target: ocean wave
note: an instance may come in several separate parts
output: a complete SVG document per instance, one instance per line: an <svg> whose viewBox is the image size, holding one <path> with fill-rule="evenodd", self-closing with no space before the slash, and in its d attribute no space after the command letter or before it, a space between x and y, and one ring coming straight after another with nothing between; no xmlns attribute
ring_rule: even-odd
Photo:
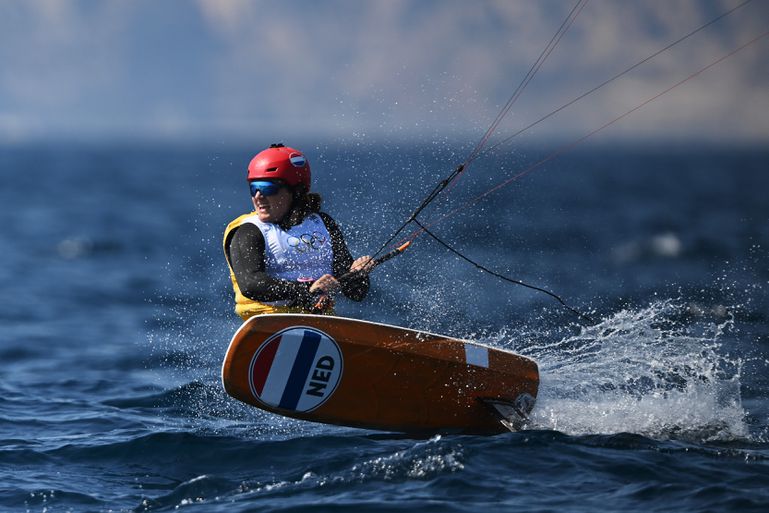
<svg viewBox="0 0 769 513"><path fill-rule="evenodd" d="M735 322L732 315L715 321L686 322L688 306L672 300L653 302L646 308L621 310L602 319L593 326L579 328L576 333L554 341L529 344L518 349L539 362L541 375L540 394L530 420L531 428L559 430L569 434L632 433L663 439L710 440L747 440L751 437L741 399L741 372L744 363L741 357L731 355L722 347ZM536 332L514 337L534 341L538 338ZM498 334L497 343L510 337L508 332Z"/></svg>
<svg viewBox="0 0 769 513"><path fill-rule="evenodd" d="M181 483L166 494L152 499L144 499L134 511L157 511L195 504L205 504L209 507L226 505L232 511L239 511L239 504L249 509L256 503L266 510L301 504L306 506L312 502L311 496L323 489L323 493L339 499L347 495L350 490L376 482L407 482L413 480L429 481L437 477L460 471L464 468L462 449L454 441L447 443L437 436L425 441L401 441L397 444L406 446L392 452L390 444L382 446L380 442L359 438L322 436L316 438L274 442L261 445L261 461L268 460L277 453L293 457L291 461L276 465L272 472L282 477L247 479L238 482L208 474L200 475ZM350 443L357 450L352 454L343 448L350 449ZM305 449L319 447L323 449L309 452ZM327 503L338 505L337 499Z"/></svg>

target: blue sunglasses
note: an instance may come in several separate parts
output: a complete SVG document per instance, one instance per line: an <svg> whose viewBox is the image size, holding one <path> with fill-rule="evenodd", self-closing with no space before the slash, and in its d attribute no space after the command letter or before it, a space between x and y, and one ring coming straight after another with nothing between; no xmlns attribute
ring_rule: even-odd
<svg viewBox="0 0 769 513"><path fill-rule="evenodd" d="M260 192L262 196L271 196L279 192L283 185L284 184L268 181L253 181L249 182L251 197L255 196L257 192Z"/></svg>

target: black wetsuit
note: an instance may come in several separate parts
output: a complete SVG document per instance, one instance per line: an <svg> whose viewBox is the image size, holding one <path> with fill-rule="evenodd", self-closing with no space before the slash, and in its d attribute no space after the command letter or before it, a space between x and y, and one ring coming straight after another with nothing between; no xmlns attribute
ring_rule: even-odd
<svg viewBox="0 0 769 513"><path fill-rule="evenodd" d="M227 246L227 256L242 294L248 298L259 302L286 300L291 301L290 305L310 309L318 298L309 292L309 284L284 280L270 276L265 271L265 240L259 228L252 223L245 223L231 233ZM345 243L341 230L333 219L327 214L322 212L318 214L329 232L333 252L332 275L338 278L346 274L354 260ZM340 281L342 291L345 296L355 301L360 301L366 296L369 286L368 274L354 273L348 278Z"/></svg>

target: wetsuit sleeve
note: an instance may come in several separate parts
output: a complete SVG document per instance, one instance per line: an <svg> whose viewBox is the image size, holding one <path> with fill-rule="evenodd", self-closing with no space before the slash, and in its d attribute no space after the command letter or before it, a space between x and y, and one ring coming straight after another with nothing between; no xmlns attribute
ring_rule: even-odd
<svg viewBox="0 0 769 513"><path fill-rule="evenodd" d="M329 232L331 239L333 254L333 275L338 278L348 273L351 266L354 260L347 247L341 230L335 221L327 214L320 212L320 216ZM367 294L369 287L369 281L368 274L358 273L354 273L348 278L340 281L343 294L348 298L355 301L361 301Z"/></svg>
<svg viewBox="0 0 769 513"><path fill-rule="evenodd" d="M231 237L229 244L229 260L237 282L242 294L250 299L258 301L273 301L286 300L291 301L292 306L311 307L316 301L309 292L307 285L301 283L278 279L268 275L265 271L265 242L262 234L258 227L250 223L239 226Z"/></svg>

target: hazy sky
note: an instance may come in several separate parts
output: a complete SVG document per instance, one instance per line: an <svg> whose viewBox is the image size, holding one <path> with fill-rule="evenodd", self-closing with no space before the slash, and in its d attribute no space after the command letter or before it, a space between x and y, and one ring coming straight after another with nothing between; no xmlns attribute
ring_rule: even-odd
<svg viewBox="0 0 769 513"><path fill-rule="evenodd" d="M511 0L0 0L0 143L42 138L81 139L135 137L164 140L194 137L219 141L249 139L260 135L277 140L306 134L375 141L379 138L433 140L479 136L486 129L573 6L573 1ZM736 5L742 0L591 0L498 130L502 136L516 131ZM706 139L769 142L769 36L764 38L596 136L600 138ZM526 137L577 137L603 124L713 62L769 29L769 0L758 0L530 131Z"/></svg>

